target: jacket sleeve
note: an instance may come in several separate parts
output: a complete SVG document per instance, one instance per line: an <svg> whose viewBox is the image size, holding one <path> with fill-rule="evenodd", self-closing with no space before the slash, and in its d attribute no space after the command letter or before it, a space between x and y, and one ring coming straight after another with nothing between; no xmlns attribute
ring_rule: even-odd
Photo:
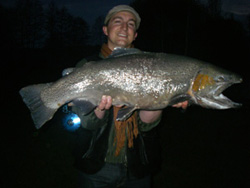
<svg viewBox="0 0 250 188"><path fill-rule="evenodd" d="M91 130L95 130L107 124L109 111L107 111L105 112L105 116L101 119L97 118L94 112L94 111L86 115L83 115L79 108L77 106L73 106L72 109L72 111L78 115L81 121L81 126L86 129Z"/></svg>

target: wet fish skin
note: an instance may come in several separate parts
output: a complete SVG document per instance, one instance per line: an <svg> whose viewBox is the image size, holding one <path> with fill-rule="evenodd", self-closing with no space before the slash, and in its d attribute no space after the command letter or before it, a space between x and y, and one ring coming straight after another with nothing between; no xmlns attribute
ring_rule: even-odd
<svg viewBox="0 0 250 188"><path fill-rule="evenodd" d="M224 109L238 107L239 104L233 102L220 93L232 84L241 82L243 80L237 75L204 62L194 59L182 56L162 53L156 53L142 52L136 49L117 49L112 54L110 58L96 62L87 63L82 68L70 69L71 73L64 77L53 83L28 86L20 90L20 93L31 112L32 117L36 127L39 128L47 121L52 118L57 109L69 102L76 102L86 114L99 104L100 100L103 95L110 95L113 100L113 105L125 105L129 107L124 111L118 113L118 120L125 120L135 109L153 110L162 109L168 106L181 101L188 100L192 103L200 105L207 108Z"/></svg>

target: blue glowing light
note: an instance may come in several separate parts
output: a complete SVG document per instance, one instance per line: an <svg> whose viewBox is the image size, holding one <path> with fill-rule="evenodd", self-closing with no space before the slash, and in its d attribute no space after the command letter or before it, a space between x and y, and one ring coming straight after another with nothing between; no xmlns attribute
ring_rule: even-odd
<svg viewBox="0 0 250 188"><path fill-rule="evenodd" d="M81 121L79 117L78 118L77 114L73 113L68 113L65 117L64 119L63 117L63 125L65 129L72 132L77 130L80 126L81 125Z"/></svg>
<svg viewBox="0 0 250 188"><path fill-rule="evenodd" d="M75 124L79 124L81 121L79 117L78 116L73 118L73 123Z"/></svg>

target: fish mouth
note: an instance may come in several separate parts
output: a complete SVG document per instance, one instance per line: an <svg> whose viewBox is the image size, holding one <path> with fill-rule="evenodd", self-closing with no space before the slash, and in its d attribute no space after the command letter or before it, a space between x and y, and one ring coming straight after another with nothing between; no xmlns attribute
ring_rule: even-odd
<svg viewBox="0 0 250 188"><path fill-rule="evenodd" d="M215 93L213 94L218 95L222 94L222 91L223 93L226 89L235 84L238 84L242 82L243 81L242 78L238 78L237 80L229 82L220 82L216 85L218 85L216 89L215 88Z"/></svg>
<svg viewBox="0 0 250 188"><path fill-rule="evenodd" d="M242 106L242 104L238 103L235 102L230 99L223 94L224 91L231 86L235 84L241 83L242 81L241 77L240 79L236 80L237 81L227 83L225 82L220 82L217 86L215 90L210 94L213 94L209 96L211 96L211 102L210 100L211 105L212 105L217 109L225 109L234 108L238 108Z"/></svg>

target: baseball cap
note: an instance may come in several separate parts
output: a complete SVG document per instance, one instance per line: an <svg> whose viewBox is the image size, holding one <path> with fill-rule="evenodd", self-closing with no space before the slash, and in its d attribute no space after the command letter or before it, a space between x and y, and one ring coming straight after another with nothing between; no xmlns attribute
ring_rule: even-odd
<svg viewBox="0 0 250 188"><path fill-rule="evenodd" d="M131 7L127 5L120 5L113 7L108 13L105 19L104 24L105 25L107 25L112 16L119 12L126 11L131 13L135 16L136 20L136 29L138 29L141 21L141 19L138 13Z"/></svg>

